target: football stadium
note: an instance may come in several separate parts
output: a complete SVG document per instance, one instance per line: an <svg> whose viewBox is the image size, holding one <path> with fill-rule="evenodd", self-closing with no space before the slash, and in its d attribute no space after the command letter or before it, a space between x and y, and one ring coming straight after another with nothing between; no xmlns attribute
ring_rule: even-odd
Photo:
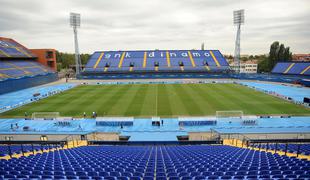
<svg viewBox="0 0 310 180"><path fill-rule="evenodd" d="M70 25L74 28L75 42L75 64L70 67L73 74L61 74L58 68L59 57L55 49L32 49L13 37L0 37L0 179L57 179L170 180L233 179L310 179L310 61L306 60L298 61L279 59L268 73L245 73L240 71L240 31L237 31L235 61L237 66L232 65L220 49L212 49L118 50L96 50L90 55L85 64L81 62L78 46L76 29L80 27L80 14L70 13ZM244 10L234 11L234 23L240 26L244 22Z"/></svg>

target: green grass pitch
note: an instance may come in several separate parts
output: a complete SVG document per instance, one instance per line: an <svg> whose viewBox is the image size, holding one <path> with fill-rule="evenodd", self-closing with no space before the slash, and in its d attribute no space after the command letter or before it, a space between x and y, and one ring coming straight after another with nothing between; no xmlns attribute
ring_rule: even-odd
<svg viewBox="0 0 310 180"><path fill-rule="evenodd" d="M265 94L237 84L142 84L136 85L132 84L130 85L88 85L80 86L64 92L36 102L21 107L1 114L0 117L23 117L25 112L31 114L34 112L60 112L60 116L81 117L85 111L89 117L93 111L97 112L98 116L126 116L143 117L160 116L164 117L185 116L196 116L215 115L216 111L242 110L244 114L259 115L283 114L294 115L310 115L310 110L306 108Z"/></svg>

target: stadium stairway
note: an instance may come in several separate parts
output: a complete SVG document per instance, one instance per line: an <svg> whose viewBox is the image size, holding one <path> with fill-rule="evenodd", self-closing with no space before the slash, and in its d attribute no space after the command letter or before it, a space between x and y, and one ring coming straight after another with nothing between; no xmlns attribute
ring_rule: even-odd
<svg viewBox="0 0 310 180"><path fill-rule="evenodd" d="M310 69L310 64L308 67L303 70L300 74L302 75L309 71Z"/></svg>
<svg viewBox="0 0 310 180"><path fill-rule="evenodd" d="M297 155L296 153L285 152L280 150L275 150L260 148L251 146L247 146L242 140L236 139L224 139L223 142L224 145L227 145L242 148L250 149L260 151L269 152L273 154L284 155L290 157L295 157L301 159L306 159L310 161L310 155L306 155L300 154Z"/></svg>
<svg viewBox="0 0 310 180"><path fill-rule="evenodd" d="M210 53L217 67L220 67L221 66L217 59L214 55L212 51L210 51Z"/></svg>
<svg viewBox="0 0 310 180"><path fill-rule="evenodd" d="M64 150L65 149L69 149L84 146L88 145L86 140L70 140L72 141L67 141L67 143L63 148L59 147L44 149L37 150L26 152L20 153L22 152L16 152L18 153L13 152L11 156L9 155L4 156L0 157L0 161L1 159L8 160L14 158L28 157L29 156L39 154L47 153L56 151L60 149Z"/></svg>
<svg viewBox="0 0 310 180"><path fill-rule="evenodd" d="M102 52L96 62L94 66L93 67L95 70L98 66L98 65L102 59L102 58L104 54L104 52Z"/></svg>
<svg viewBox="0 0 310 180"><path fill-rule="evenodd" d="M167 50L166 54L167 62L167 66L170 67L171 67L171 62L169 52Z"/></svg>
<svg viewBox="0 0 310 180"><path fill-rule="evenodd" d="M125 56L125 52L123 52L120 59L119 63L118 68L122 68L122 66Z"/></svg>
<svg viewBox="0 0 310 180"><path fill-rule="evenodd" d="M0 73L0 79L5 79L10 78L10 76L5 74Z"/></svg>
<svg viewBox="0 0 310 180"><path fill-rule="evenodd" d="M191 62L192 66L192 67L196 67L195 61L194 60L190 51L188 51L189 58Z"/></svg>
<svg viewBox="0 0 310 180"><path fill-rule="evenodd" d="M143 61L143 68L145 68L147 63L147 52L144 52Z"/></svg>
<svg viewBox="0 0 310 180"><path fill-rule="evenodd" d="M284 72L284 74L287 74L290 70L295 64L296 63L292 63Z"/></svg>

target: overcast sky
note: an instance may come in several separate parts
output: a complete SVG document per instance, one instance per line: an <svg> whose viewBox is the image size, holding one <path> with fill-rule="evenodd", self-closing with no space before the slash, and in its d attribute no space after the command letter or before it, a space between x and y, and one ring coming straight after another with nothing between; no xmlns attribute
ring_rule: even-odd
<svg viewBox="0 0 310 180"><path fill-rule="evenodd" d="M74 47L72 30L69 25L69 12L81 13L82 24L78 32L80 53L91 53L96 50L119 50L186 49L200 49L201 43L205 43L207 49L219 49L226 54L233 54L236 29L233 25L232 20L233 9L245 9L245 23L242 27L241 38L241 54L255 54L268 53L271 42L278 40L289 46L294 53L310 53L310 0L47 0L0 0L0 36L13 38L29 48L53 48L65 52L74 52Z"/></svg>

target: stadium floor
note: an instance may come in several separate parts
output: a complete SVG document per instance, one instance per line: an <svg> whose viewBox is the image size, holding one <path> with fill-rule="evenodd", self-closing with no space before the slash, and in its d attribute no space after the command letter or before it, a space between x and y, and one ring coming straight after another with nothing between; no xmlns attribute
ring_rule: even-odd
<svg viewBox="0 0 310 180"><path fill-rule="evenodd" d="M82 117L84 111L89 117L93 111L97 112L98 116L123 116L146 117L158 116L165 117L192 116L198 116L215 115L216 111L227 111L242 110L244 114L257 115L280 115L284 114L291 115L310 115L310 109L280 99L238 84L131 84L121 85L96 85L80 86L62 93L44 99L0 114L0 117L8 118L13 117L24 117L24 113L32 114L34 112L51 112L49 111L60 112L60 116L78 117Z"/></svg>
<svg viewBox="0 0 310 180"><path fill-rule="evenodd" d="M242 125L242 120L222 119L214 126L185 126L181 130L177 118L163 117L164 122L164 126L159 127L151 125L151 118L134 118L134 126L126 126L122 129L117 126L96 126L96 121L93 119L77 119L70 122L71 126L56 126L54 121L43 120L42 122L25 120L20 118L6 118L0 120L0 134L43 134L87 134L93 132L116 132L123 136L131 136L130 141L175 141L177 136L186 135L190 132L208 132L212 129L222 133L291 133L310 132L310 128L309 124L310 116L284 118L259 118L256 125ZM47 85L6 94L0 96L0 109L9 106L13 108L24 103L29 103L33 94L38 92L44 95L49 95L49 93L57 91L67 91L63 94L80 83L62 83L60 84ZM307 96L309 93L309 88L298 87L272 83L256 82L240 82L246 85L264 91L275 91L279 94L291 97L297 101L301 99L301 96ZM190 95L184 99L185 102L194 101L200 105L199 98L195 99ZM277 98L258 92L260 94L278 100L282 103L289 103ZM20 128L12 130L11 125L17 123ZM21 127L29 126L31 131L23 131ZM151 82L144 81L139 86L145 86ZM188 94L188 86L183 89L183 93ZM199 84L191 84L190 90ZM137 96L139 96L139 90L135 89ZM171 84L180 83L180 81L176 82L168 82ZM256 92L248 88L241 86L241 87L254 92ZM165 86L170 86L167 84L164 85L160 82L155 82ZM131 82L121 82L121 84L128 84ZM103 84L111 84L111 82L104 82ZM238 102L238 99L234 98L233 100ZM236 86L230 83L229 86ZM219 85L217 84L207 84L210 85ZM94 86L87 86L93 88ZM87 99L88 96L83 97ZM74 100L75 97L70 98ZM173 106L178 104L171 104ZM207 93L205 95L211 95ZM121 100L119 103L123 103ZM165 105L163 108L167 108ZM301 106L296 107L303 108ZM22 111L22 116L24 115ZM175 89L170 87L168 88Z"/></svg>

